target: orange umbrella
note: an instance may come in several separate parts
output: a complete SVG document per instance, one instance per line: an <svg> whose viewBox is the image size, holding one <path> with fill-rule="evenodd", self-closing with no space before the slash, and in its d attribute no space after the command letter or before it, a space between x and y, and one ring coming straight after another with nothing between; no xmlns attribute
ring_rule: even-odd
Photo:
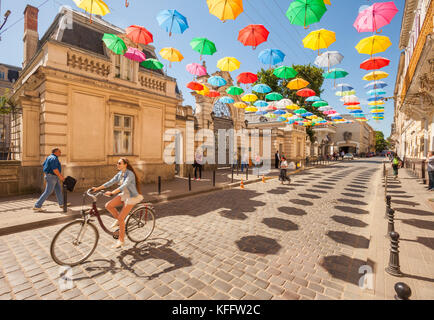
<svg viewBox="0 0 434 320"><path fill-rule="evenodd" d="M128 38L134 42L136 43L145 44L145 45L153 42L153 35L145 28L140 26L134 25L129 26L131 27L126 28L126 33Z"/></svg>

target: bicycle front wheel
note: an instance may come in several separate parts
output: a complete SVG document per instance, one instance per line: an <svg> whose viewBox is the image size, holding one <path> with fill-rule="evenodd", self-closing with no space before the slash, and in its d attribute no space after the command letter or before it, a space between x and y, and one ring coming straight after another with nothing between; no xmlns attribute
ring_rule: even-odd
<svg viewBox="0 0 434 320"><path fill-rule="evenodd" d="M97 228L89 222L85 224L83 220L77 220L66 225L59 230L54 237L51 244L50 252L53 259L58 265L74 266L83 262L95 251L99 238L99 234Z"/></svg>
<svg viewBox="0 0 434 320"><path fill-rule="evenodd" d="M155 225L155 215L152 209L146 206L141 206L132 211L127 220L126 225L126 233L128 237L131 241L136 243L144 241L151 235L154 229Z"/></svg>

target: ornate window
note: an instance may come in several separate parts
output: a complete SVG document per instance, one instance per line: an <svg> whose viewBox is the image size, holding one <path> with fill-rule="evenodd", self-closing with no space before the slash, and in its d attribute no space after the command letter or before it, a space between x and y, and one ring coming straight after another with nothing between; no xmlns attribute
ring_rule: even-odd
<svg viewBox="0 0 434 320"><path fill-rule="evenodd" d="M131 116L115 114L114 117L114 140L113 151L115 155L132 155L132 145L133 123L133 117Z"/></svg>

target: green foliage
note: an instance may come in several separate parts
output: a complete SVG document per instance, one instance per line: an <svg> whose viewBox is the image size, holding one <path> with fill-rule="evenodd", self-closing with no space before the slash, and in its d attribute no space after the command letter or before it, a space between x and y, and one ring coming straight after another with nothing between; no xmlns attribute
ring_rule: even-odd
<svg viewBox="0 0 434 320"><path fill-rule="evenodd" d="M384 150L388 150L390 145L390 143L386 140L384 139L384 135L382 131L375 131L375 138L376 142L375 146L376 152L380 152Z"/></svg>
<svg viewBox="0 0 434 320"><path fill-rule="evenodd" d="M14 104L10 99L10 93L8 89L6 89L3 95L0 96L0 114L9 114L12 112L16 111L16 107Z"/></svg>

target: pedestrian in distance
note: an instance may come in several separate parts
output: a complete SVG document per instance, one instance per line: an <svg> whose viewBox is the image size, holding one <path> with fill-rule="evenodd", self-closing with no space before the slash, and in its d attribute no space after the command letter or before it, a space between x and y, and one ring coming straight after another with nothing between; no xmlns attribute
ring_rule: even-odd
<svg viewBox="0 0 434 320"><path fill-rule="evenodd" d="M242 157L241 162L241 171L242 173L245 166L246 170L248 170L248 164L249 160L248 157L249 159L247 152L245 152Z"/></svg>
<svg viewBox="0 0 434 320"><path fill-rule="evenodd" d="M194 164L193 163L194 171L194 180L198 179L199 180L201 179L202 167L203 161L203 157L202 152L198 151L197 151L195 155ZM197 178L197 171L199 171L199 178Z"/></svg>
<svg viewBox="0 0 434 320"><path fill-rule="evenodd" d="M280 156L279 151L276 151L275 156L275 168L277 169L279 168L280 160Z"/></svg>
<svg viewBox="0 0 434 320"><path fill-rule="evenodd" d="M280 180L282 184L286 181L290 181L289 180L287 177L288 162L284 156L282 156L280 166L280 175L279 180Z"/></svg>
<svg viewBox="0 0 434 320"><path fill-rule="evenodd" d="M434 191L434 151L430 151L428 155L428 160L427 158L428 166L428 170L429 181L428 190L430 191Z"/></svg>
<svg viewBox="0 0 434 320"><path fill-rule="evenodd" d="M394 179L397 179L398 177L398 171L402 163L397 154L396 153L393 157L392 161L392 165L394 177Z"/></svg>
<svg viewBox="0 0 434 320"><path fill-rule="evenodd" d="M45 160L43 164L44 180L45 178L46 184L45 189L35 204L33 210L39 212L44 212L44 209L42 209L42 205L46 200L54 191L60 208L63 208L64 202L60 181L62 184L65 179L61 173L61 164L59 158L61 155L61 150L58 148L54 148L49 156Z"/></svg>
<svg viewBox="0 0 434 320"><path fill-rule="evenodd" d="M124 246L125 232L125 219L136 204L140 203L143 199L140 190L140 181L138 176L127 158L120 158L116 165L119 172L109 181L98 187L93 187L91 192L96 192L107 188L115 184L119 184L119 187L112 191L105 192L104 195L108 196L112 196L116 195L116 197L106 203L105 207L112 215L116 220L111 226L111 228L115 228L119 225L119 238L112 248L119 248ZM117 211L116 207L123 205L121 212Z"/></svg>

